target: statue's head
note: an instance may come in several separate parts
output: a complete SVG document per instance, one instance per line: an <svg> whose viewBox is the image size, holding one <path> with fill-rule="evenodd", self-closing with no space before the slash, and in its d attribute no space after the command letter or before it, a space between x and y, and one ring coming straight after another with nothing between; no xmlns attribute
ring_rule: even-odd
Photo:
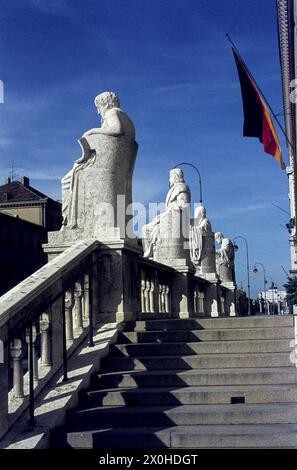
<svg viewBox="0 0 297 470"><path fill-rule="evenodd" d="M220 232L216 232L215 235L215 240L217 243L221 243L224 237L222 233Z"/></svg>
<svg viewBox="0 0 297 470"><path fill-rule="evenodd" d="M171 170L170 169L169 183L170 187L177 183L184 183L184 176L182 170L179 168L175 168Z"/></svg>
<svg viewBox="0 0 297 470"><path fill-rule="evenodd" d="M196 207L194 214L194 218L200 220L205 218L206 216L206 211L205 207L201 205L201 206Z"/></svg>
<svg viewBox="0 0 297 470"><path fill-rule="evenodd" d="M120 102L118 96L113 92L104 92L96 96L96 97L94 101L99 114L103 115L106 110L116 107L119 108L120 106Z"/></svg>

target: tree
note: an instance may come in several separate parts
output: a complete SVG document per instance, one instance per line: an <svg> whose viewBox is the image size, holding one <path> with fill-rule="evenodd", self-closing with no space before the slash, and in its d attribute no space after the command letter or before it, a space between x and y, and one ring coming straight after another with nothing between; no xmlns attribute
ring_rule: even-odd
<svg viewBox="0 0 297 470"><path fill-rule="evenodd" d="M288 277L288 280L286 284L284 284L284 286L286 290L288 303L291 305L297 305L297 277Z"/></svg>

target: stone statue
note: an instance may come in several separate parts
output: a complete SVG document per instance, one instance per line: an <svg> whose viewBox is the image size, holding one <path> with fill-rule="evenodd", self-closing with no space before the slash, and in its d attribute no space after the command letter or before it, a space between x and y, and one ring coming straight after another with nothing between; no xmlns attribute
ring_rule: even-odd
<svg viewBox="0 0 297 470"><path fill-rule="evenodd" d="M97 111L101 116L101 127L92 129L86 132L80 140L78 141L83 151L82 157L75 161L73 168L65 176L62 180L62 194L64 195L62 203L62 216L63 214L62 231L66 225L71 229L77 227L77 217L78 177L78 173L82 170L93 165L96 158L96 152L89 147L87 137L93 135L120 136L124 136L131 141L135 141L135 131L133 123L126 113L120 109L119 99L115 93L111 92L103 92L95 98L95 104Z"/></svg>
<svg viewBox="0 0 297 470"><path fill-rule="evenodd" d="M166 199L165 206L167 210L172 209L179 209L183 208L187 204L189 204L191 199L189 187L185 184L183 172L179 167L174 169L170 170L169 179L169 190L167 194Z"/></svg>
<svg viewBox="0 0 297 470"><path fill-rule="evenodd" d="M102 134L112 136L117 136L124 135L133 141L135 140L135 129L131 120L127 114L120 109L120 104L119 99L115 93L111 92L103 92L95 98L95 104L97 111L101 116L101 127L92 129L88 131L84 134L84 137L96 134Z"/></svg>
<svg viewBox="0 0 297 470"><path fill-rule="evenodd" d="M156 259L156 252L164 240L164 235L167 239L172 238L172 223L167 226L161 235L161 226L165 224L165 217L168 225L168 213L172 214L172 211L176 211L180 221L180 212L189 205L191 197L189 188L184 181L184 176L182 170L178 168L174 169L170 170L169 185L169 190L167 194L165 205L165 212L155 217L151 223L143 226L142 233L142 237L144 253L144 257ZM180 224L178 227L178 233L181 237L180 230ZM166 246L163 242L163 246L166 250ZM169 219L172 221L172 217ZM171 234L169 235L169 230Z"/></svg>
<svg viewBox="0 0 297 470"><path fill-rule="evenodd" d="M205 247L205 236L213 234L212 233L211 225L209 220L206 216L206 210L204 206L198 206L195 210L193 224L190 229L190 243L191 259L196 268L198 267L201 261L203 252Z"/></svg>
<svg viewBox="0 0 297 470"><path fill-rule="evenodd" d="M234 246L231 240L225 238L221 232L215 232L215 241L219 244L221 244L221 248L217 252L217 267L218 273L220 277L223 282L235 282L235 272L234 270L235 266L234 262L235 256Z"/></svg>
<svg viewBox="0 0 297 470"><path fill-rule="evenodd" d="M119 231L126 229L128 218L125 211L128 205L132 203L132 177L138 146L135 140L135 129L133 123L127 114L120 109L119 99L114 92L103 92L95 98L95 105L101 117L101 127L92 129L84 133L83 137L78 141L82 149L82 155L80 159L76 160L72 169L62 178L62 212L63 218L62 229L64 238L75 239L80 239L84 237L114 236L118 237ZM119 209L118 196L122 197L124 201ZM122 216L121 228L118 227L118 221ZM53 241L57 236L51 235Z"/></svg>

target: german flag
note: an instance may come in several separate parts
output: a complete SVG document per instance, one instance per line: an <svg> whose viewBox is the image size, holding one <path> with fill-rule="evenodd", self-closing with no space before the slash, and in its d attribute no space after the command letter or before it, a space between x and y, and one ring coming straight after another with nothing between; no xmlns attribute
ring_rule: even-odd
<svg viewBox="0 0 297 470"><path fill-rule="evenodd" d="M280 164L281 168L285 170L286 166L283 160L280 143L268 108L265 103L253 79L247 70L238 52L232 47L233 52L238 72L240 82L243 105L244 118L243 135L249 137L258 137L263 146L266 153L272 155Z"/></svg>

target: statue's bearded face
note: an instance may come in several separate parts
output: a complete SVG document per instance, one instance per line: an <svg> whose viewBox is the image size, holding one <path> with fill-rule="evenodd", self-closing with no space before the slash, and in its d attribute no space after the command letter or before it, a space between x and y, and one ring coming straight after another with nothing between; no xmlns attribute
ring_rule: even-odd
<svg viewBox="0 0 297 470"><path fill-rule="evenodd" d="M215 239L215 240L217 243L221 243L222 239L222 235L220 234L216 234Z"/></svg>
<svg viewBox="0 0 297 470"><path fill-rule="evenodd" d="M204 207L198 207L195 212L195 218L201 218L201 219L206 217L206 211Z"/></svg>
<svg viewBox="0 0 297 470"><path fill-rule="evenodd" d="M97 106L97 110L98 114L102 116L103 119L105 115L107 110L109 109L107 103L106 105L100 104Z"/></svg>
<svg viewBox="0 0 297 470"><path fill-rule="evenodd" d="M175 184L179 182L184 182L183 175L183 173L179 170L174 171L174 170L170 172L169 183L169 187L171 187Z"/></svg>

